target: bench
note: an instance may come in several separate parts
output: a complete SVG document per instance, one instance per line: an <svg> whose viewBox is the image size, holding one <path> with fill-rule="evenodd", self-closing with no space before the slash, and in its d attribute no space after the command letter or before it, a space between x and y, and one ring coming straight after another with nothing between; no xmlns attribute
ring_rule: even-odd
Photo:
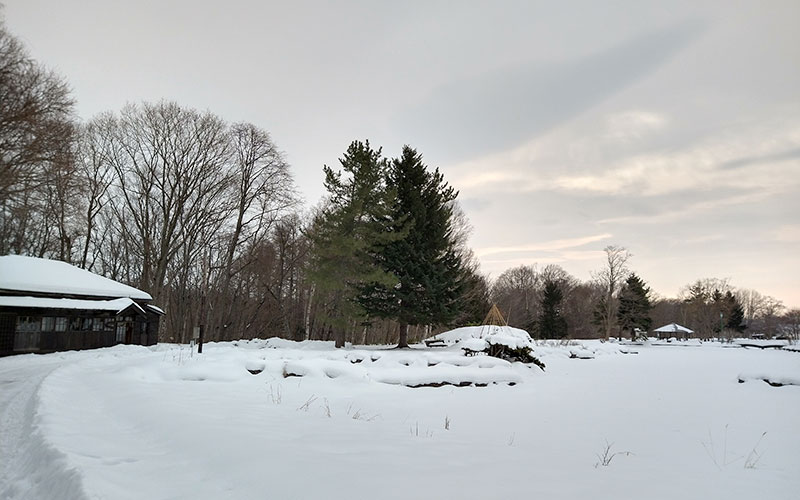
<svg viewBox="0 0 800 500"><path fill-rule="evenodd" d="M446 347L447 345L443 340L439 339L429 339L424 341L427 347Z"/></svg>

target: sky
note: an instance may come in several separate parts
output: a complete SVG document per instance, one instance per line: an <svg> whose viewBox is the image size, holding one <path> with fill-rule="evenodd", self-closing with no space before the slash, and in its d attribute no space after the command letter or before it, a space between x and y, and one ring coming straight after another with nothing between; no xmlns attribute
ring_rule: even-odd
<svg viewBox="0 0 800 500"><path fill-rule="evenodd" d="M622 245L633 254L628 264L661 296L675 297L685 285L705 277L728 278L735 287L750 288L782 300L787 306L800 307L800 35L800 1L566 1L562 2L508 1L355 1L319 2L216 1L3 0L6 26L26 44L32 56L63 75L74 89L79 117L87 119L102 111L119 110L128 102L168 100L213 112L231 122L249 121L267 130L291 164L298 188L309 207L324 195L322 165L335 166L352 139L368 140L392 158L407 144L417 149L460 193L458 198L473 227L470 243L484 272L495 278L504 270L522 264L559 264L582 281L602 267L606 245Z"/></svg>

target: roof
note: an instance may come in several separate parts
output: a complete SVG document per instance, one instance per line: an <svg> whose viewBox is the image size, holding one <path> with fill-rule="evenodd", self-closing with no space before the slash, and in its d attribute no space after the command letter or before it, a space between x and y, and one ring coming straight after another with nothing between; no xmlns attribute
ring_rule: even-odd
<svg viewBox="0 0 800 500"><path fill-rule="evenodd" d="M15 255L0 256L0 290L17 292L59 294L79 296L117 298L127 298L143 300L152 300L151 295L143 291L60 261Z"/></svg>
<svg viewBox="0 0 800 500"><path fill-rule="evenodd" d="M166 315L165 311L157 306L151 304L147 304L145 307L150 310L160 315Z"/></svg>
<svg viewBox="0 0 800 500"><path fill-rule="evenodd" d="M694 333L693 330L687 328L682 326L675 323L671 323L661 327L657 329L653 330L654 332L665 333Z"/></svg>
<svg viewBox="0 0 800 500"><path fill-rule="evenodd" d="M18 296L0 296L0 306L28 308L68 309L73 310L90 310L111 311L119 313L131 307L133 307L144 314L146 312L130 298L121 298L110 300L90 300L68 299L49 298Z"/></svg>

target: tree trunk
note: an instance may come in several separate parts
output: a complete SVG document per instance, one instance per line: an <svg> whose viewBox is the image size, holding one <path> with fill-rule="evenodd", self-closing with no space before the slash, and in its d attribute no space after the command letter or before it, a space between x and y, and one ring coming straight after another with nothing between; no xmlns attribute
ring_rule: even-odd
<svg viewBox="0 0 800 500"><path fill-rule="evenodd" d="M338 328L336 329L335 340L335 347L337 348L341 348L345 346L345 341L346 329L344 328Z"/></svg>
<svg viewBox="0 0 800 500"><path fill-rule="evenodd" d="M401 322L399 326L400 326L399 340L397 348L409 348L408 341L408 327L409 325L405 322Z"/></svg>

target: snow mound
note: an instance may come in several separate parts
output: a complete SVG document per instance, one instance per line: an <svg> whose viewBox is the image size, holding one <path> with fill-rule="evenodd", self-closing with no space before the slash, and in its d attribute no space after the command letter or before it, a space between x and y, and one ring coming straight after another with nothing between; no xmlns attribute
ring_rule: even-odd
<svg viewBox="0 0 800 500"><path fill-rule="evenodd" d="M744 347L771 348L784 348L790 344L787 340L756 339L738 339L734 341L734 344Z"/></svg>
<svg viewBox="0 0 800 500"><path fill-rule="evenodd" d="M780 370L772 369L768 371L752 372L744 372L739 374L738 379L739 383L743 383L749 381L762 381L772 386L776 387L792 385L795 386L800 386L800 376L796 373L790 373L785 370Z"/></svg>
<svg viewBox="0 0 800 500"><path fill-rule="evenodd" d="M465 357L460 354L445 352L430 356L425 352L410 353L406 352L386 352L379 356L366 356L362 353L351 353L339 359L307 358L285 360L283 367L284 378L295 377L323 378L367 382L374 382L411 387L438 387L446 385L461 386L485 386L491 384L505 384L514 385L523 381L522 374L531 372L525 367L519 367L501 359L486 357ZM471 339L481 343L485 345L485 341L478 339Z"/></svg>
<svg viewBox="0 0 800 500"><path fill-rule="evenodd" d="M514 348L525 346L532 346L533 342L529 334L524 330L507 326L485 325L479 326L462 327L435 335L428 340L441 340L450 345L456 344L471 339L483 339L493 344L502 344Z"/></svg>

